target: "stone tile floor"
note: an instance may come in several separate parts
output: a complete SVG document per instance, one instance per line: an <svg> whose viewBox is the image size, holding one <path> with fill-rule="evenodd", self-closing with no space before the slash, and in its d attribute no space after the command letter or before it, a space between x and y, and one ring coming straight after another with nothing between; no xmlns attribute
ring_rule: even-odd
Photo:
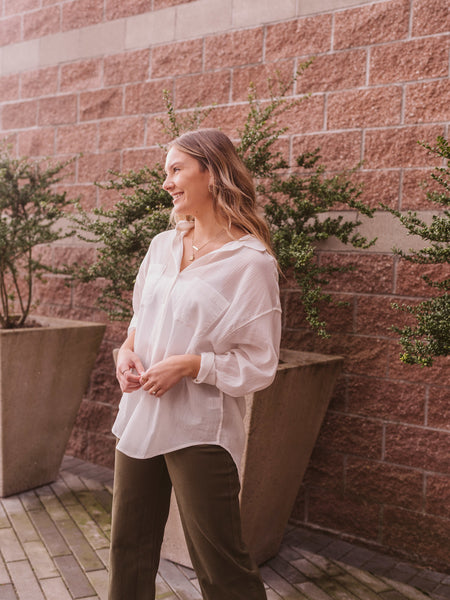
<svg viewBox="0 0 450 600"><path fill-rule="evenodd" d="M65 457L58 480L53 484L0 500L0 600L107 600L107 568L113 471L70 457ZM262 566L261 570L269 600L450 600L450 575L422 569L394 558L338 540L323 534L288 526L279 554ZM158 600L201 600L194 571L162 559L159 571L157 593Z"/></svg>

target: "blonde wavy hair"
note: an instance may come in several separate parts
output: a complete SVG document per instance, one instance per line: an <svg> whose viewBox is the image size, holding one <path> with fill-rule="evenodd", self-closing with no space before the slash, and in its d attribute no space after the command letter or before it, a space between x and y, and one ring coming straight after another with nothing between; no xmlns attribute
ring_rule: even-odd
<svg viewBox="0 0 450 600"><path fill-rule="evenodd" d="M214 209L219 218L227 223L229 228L235 226L256 237L265 245L270 254L274 255L271 243L269 230L266 222L258 213L255 188L252 176L237 153L233 144L229 138L219 130L210 128L185 133L172 141L169 147L175 146L180 150L197 159L200 164L201 170L208 170L212 177L211 191ZM172 213L171 222L175 223L182 218ZM187 214L184 218L190 218Z"/></svg>

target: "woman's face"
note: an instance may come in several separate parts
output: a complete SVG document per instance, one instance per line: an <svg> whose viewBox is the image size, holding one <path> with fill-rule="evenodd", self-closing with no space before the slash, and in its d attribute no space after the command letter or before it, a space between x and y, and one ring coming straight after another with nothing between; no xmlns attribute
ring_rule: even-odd
<svg viewBox="0 0 450 600"><path fill-rule="evenodd" d="M195 158L177 148L176 146L172 146L167 155L165 166L166 178L163 184L163 188L171 195L173 199L174 211L180 215L189 215L196 217L202 214L213 209L212 196L209 190L209 185L211 177L208 170L202 171L200 164Z"/></svg>

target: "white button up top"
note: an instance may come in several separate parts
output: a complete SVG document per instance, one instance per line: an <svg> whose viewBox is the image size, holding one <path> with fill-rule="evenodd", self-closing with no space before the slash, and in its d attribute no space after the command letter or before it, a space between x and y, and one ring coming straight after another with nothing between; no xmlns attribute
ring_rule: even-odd
<svg viewBox="0 0 450 600"><path fill-rule="evenodd" d="M244 449L245 437L243 418L245 410L245 395L265 388L273 381L278 363L281 323L281 313L276 262L257 238L247 235L199 258L180 271L183 249L183 237L193 224L184 221L178 224L176 229L157 235L153 240L139 270L133 296L133 315L129 330L135 329L135 350L146 369L170 355L196 354L201 356L201 365L196 380L186 377L159 398L141 390L123 394L113 432L119 439L117 448L126 455L136 458L147 458L197 444L217 444L228 450L238 466Z"/></svg>

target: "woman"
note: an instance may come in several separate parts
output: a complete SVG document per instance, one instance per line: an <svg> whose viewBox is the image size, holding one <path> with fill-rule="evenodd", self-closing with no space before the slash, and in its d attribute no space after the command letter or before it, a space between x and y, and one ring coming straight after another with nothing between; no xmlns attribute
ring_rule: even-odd
<svg viewBox="0 0 450 600"><path fill-rule="evenodd" d="M110 600L144 600L155 599L155 581L173 485L190 554L205 600L263 600L266 596L261 578L242 541L239 508L239 465L245 439L243 424L244 395L265 388L273 381L278 361L281 320L277 265L271 252L268 228L256 212L254 183L227 136L216 130L206 129L182 135L172 143L166 158L164 189L172 195L174 229L155 236L138 272L133 298L134 313L128 335L117 356L117 377L124 394L113 430L117 437L110 567Z"/></svg>

